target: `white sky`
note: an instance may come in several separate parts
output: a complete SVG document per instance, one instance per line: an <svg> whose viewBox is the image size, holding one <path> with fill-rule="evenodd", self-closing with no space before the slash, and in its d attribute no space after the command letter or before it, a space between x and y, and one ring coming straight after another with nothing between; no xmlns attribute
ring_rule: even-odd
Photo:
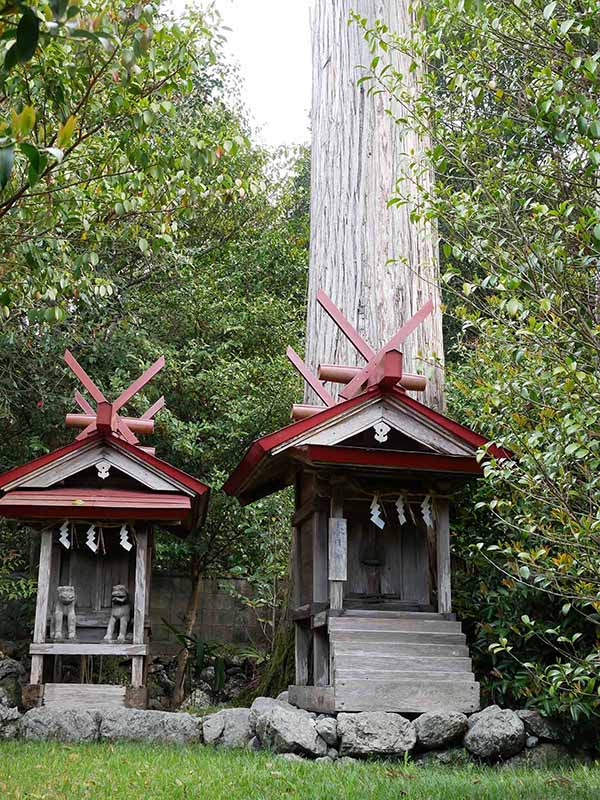
<svg viewBox="0 0 600 800"><path fill-rule="evenodd" d="M311 62L309 10L313 0L217 0L217 7L223 16L225 25L232 30L226 33L229 53L239 62L245 86L241 86L244 99L255 122L261 129L260 137L265 144L274 146L308 141L311 85Z"/></svg>
<svg viewBox="0 0 600 800"><path fill-rule="evenodd" d="M230 59L238 62L243 83L241 87L242 98L258 131L258 141L268 146L309 142L309 116L311 97L311 54L309 16L312 0L216 0L216 5L223 18L224 25L232 30L224 32L227 38L226 50ZM171 0L175 9L183 11L187 0Z"/></svg>

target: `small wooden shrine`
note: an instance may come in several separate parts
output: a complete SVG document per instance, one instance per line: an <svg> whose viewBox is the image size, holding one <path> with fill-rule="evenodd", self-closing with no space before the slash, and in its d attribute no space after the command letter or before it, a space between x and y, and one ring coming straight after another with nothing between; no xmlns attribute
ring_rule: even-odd
<svg viewBox="0 0 600 800"><path fill-rule="evenodd" d="M156 457L152 448L142 446L136 434L152 433L154 415L165 405L162 397L139 418L120 416L124 406L165 365L162 357L115 400L110 403L68 350L64 359L85 388L96 408L77 390L74 397L82 413L67 415L67 425L82 428L74 442L0 475L0 518L24 521L40 532L41 540L34 635L30 650L32 662L30 683L23 693L26 706L81 703L91 706L122 705L144 708L147 702L146 667L150 639L149 610L154 525L183 537L202 524L210 491L206 485ZM63 658L78 655L81 663L80 682L89 656L115 656L131 659L131 682L127 685L61 682Z"/></svg>
<svg viewBox="0 0 600 800"><path fill-rule="evenodd" d="M365 360L364 368L321 364L316 377L290 348L287 354L324 406L293 406L291 424L254 442L223 488L246 504L293 484L296 509L293 519L293 564L296 682L289 690L291 703L319 712L378 710L418 713L440 707L450 710L473 711L479 707L479 687L474 678L465 637L452 612L449 513L449 501L455 488L482 470L476 451L487 446L489 455L500 459L508 454L469 429L428 408L407 393L425 389L425 377L403 373L401 344L433 309L431 300L378 351L373 351L323 291L316 298ZM336 402L322 381L345 384Z"/></svg>

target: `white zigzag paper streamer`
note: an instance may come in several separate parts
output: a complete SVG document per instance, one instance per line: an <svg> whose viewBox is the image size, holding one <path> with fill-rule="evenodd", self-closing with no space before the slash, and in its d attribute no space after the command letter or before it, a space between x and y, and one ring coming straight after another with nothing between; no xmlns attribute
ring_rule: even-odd
<svg viewBox="0 0 600 800"><path fill-rule="evenodd" d="M421 510L423 518L428 528L432 528L433 526L432 508L431 495L426 495L421 504Z"/></svg>
<svg viewBox="0 0 600 800"><path fill-rule="evenodd" d="M385 521L381 518L381 507L378 501L378 495L374 495L373 499L370 506L371 515L370 518L375 525L381 529L383 529L385 525Z"/></svg>
<svg viewBox="0 0 600 800"><path fill-rule="evenodd" d="M133 545L128 536L128 531L127 527L124 523L121 528L119 533L120 537L120 544L128 553L132 549Z"/></svg>
<svg viewBox="0 0 600 800"><path fill-rule="evenodd" d="M98 545L95 538L96 532L95 525L92 524L89 528L86 533L86 544L89 549L94 553L96 553L98 549Z"/></svg>
<svg viewBox="0 0 600 800"><path fill-rule="evenodd" d="M405 512L405 499L403 495L399 495L395 503L395 506L397 510L397 514L399 522L401 526L405 524L407 520Z"/></svg>
<svg viewBox="0 0 600 800"><path fill-rule="evenodd" d="M69 526L69 522L65 521L61 526L59 530L60 530L59 542L66 548L64 549L70 549L71 543L69 536L70 529Z"/></svg>

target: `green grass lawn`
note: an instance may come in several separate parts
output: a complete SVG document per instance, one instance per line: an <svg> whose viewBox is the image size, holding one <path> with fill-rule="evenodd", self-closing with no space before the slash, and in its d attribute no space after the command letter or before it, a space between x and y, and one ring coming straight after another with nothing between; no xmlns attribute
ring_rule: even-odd
<svg viewBox="0 0 600 800"><path fill-rule="evenodd" d="M534 800L600 797L600 768L578 768L572 771L530 771L499 768L426 768L386 762L341 766L323 764L290 762L273 755L211 749L207 747L174 747L125 744L72 746L50 743L0 742L0 799L5 800L103 799L120 800L187 800L199 798L210 800L269 800L273 798L302 798L307 800L364 799L465 800L472 798L479 800Z"/></svg>

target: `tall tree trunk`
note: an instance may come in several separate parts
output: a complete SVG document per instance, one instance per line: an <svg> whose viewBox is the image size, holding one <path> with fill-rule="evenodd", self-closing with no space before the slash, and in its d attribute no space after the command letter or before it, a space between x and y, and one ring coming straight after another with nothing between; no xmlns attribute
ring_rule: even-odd
<svg viewBox="0 0 600 800"><path fill-rule="evenodd" d="M183 625L183 634L189 638L192 634L196 623L199 610L202 591L202 571L195 568L192 572L192 590L188 599ZM172 702L174 708L180 706L184 699L185 689L185 680L187 664L189 659L189 650L185 647L178 653L176 672L174 680L175 684Z"/></svg>
<svg viewBox="0 0 600 800"><path fill-rule="evenodd" d="M360 65L369 65L373 57L357 25L347 25L351 9L372 21L382 18L392 31L408 35L412 23L408 0L317 0L313 20L313 61L311 216L311 233L306 360L315 369L319 363L362 364L361 358L317 305L314 296L322 287L372 346L378 349L431 295L436 309L403 346L405 371L426 373L429 379L424 401L435 409L443 410L443 347L436 229L429 225L418 225L410 220L412 205L386 207L400 180L402 193L416 191L407 177L412 164L420 160L427 142L396 124L388 112L389 102L384 95L368 95L368 84L355 85L361 74ZM395 52L386 54L408 81L412 80L408 58ZM427 173L419 179L427 185L430 179ZM392 108L393 115L400 116L400 110Z"/></svg>

